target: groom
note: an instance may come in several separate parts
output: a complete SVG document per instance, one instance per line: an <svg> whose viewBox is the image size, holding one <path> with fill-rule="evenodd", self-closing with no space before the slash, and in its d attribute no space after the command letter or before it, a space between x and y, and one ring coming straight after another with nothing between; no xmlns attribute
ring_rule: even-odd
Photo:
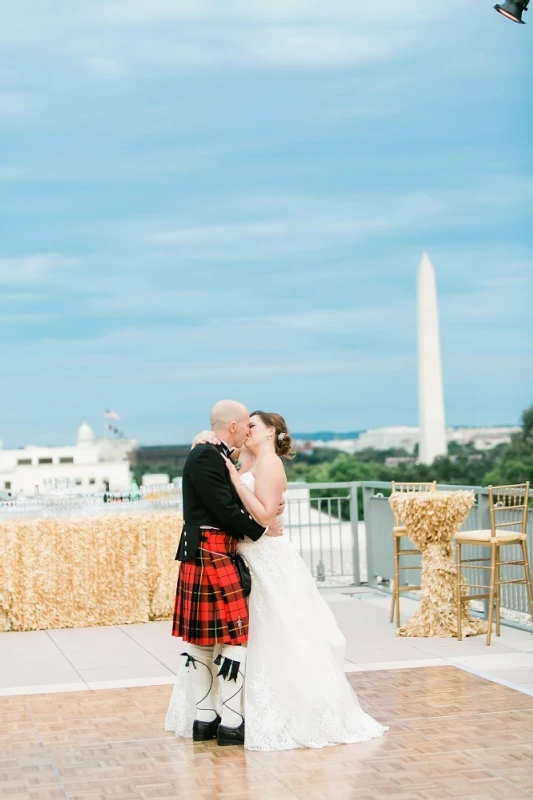
<svg viewBox="0 0 533 800"><path fill-rule="evenodd" d="M249 618L247 605L237 568L232 557L236 553L238 541L246 536L256 541L268 530L269 535L280 535L283 529L277 520L267 529L256 523L243 507L230 479L222 454L229 457L233 449L242 447L248 434L249 412L242 404L229 400L217 402L211 412L211 428L220 440L221 445L201 444L192 449L185 464L183 474L183 502L184 524L176 558L181 563L177 586L172 635L189 642L187 659L196 705L196 717L193 727L193 741L203 741L216 738L218 745L244 744L244 715L243 690ZM215 706L217 680L221 681L222 718L217 714ZM221 645L221 654L214 660L214 645Z"/></svg>

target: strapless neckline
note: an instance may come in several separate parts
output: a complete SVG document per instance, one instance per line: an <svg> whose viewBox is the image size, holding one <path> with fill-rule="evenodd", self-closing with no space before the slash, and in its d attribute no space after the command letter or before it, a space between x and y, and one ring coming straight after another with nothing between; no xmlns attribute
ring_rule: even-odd
<svg viewBox="0 0 533 800"><path fill-rule="evenodd" d="M255 491L255 477L251 471L247 471L240 476L242 481L251 491Z"/></svg>

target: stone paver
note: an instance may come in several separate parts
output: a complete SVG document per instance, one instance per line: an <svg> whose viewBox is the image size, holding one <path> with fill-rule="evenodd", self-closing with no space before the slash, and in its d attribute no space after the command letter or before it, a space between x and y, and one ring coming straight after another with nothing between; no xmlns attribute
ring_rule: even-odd
<svg viewBox="0 0 533 800"><path fill-rule="evenodd" d="M58 691L79 691L87 688L98 689L171 684L181 661L182 643L170 636L170 622L92 628L0 633L0 695ZM501 638L494 637L491 646L487 648L484 636L469 638L459 642L455 639L400 638L389 621L390 598L382 593L365 587L322 590L347 640L345 670L349 672L413 669L452 665L530 694L533 694L533 634L503 626ZM402 620L408 619L418 607L415 601L402 597Z"/></svg>

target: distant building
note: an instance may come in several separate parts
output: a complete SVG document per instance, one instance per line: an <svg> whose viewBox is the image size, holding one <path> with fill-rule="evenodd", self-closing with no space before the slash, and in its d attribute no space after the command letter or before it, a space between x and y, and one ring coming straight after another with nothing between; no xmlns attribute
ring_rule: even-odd
<svg viewBox="0 0 533 800"><path fill-rule="evenodd" d="M168 474L164 473L145 473L142 477L141 485L144 487L157 486L167 486L170 482L170 478Z"/></svg>
<svg viewBox="0 0 533 800"><path fill-rule="evenodd" d="M313 452L314 448L313 442L311 440L297 439L293 439L293 450L297 453L301 453L310 454ZM320 446L327 446L327 443L322 442Z"/></svg>
<svg viewBox="0 0 533 800"><path fill-rule="evenodd" d="M310 446L307 450L311 452L316 449L321 448L326 448L349 454L353 454L357 448L356 445L357 440L343 439L333 439L331 440L314 440L308 443Z"/></svg>
<svg viewBox="0 0 533 800"><path fill-rule="evenodd" d="M488 426L486 427L458 428L447 428L447 435L448 442L455 442L462 445L472 443L477 450L488 450L498 445L510 442L512 434L520 432L521 428L517 426Z"/></svg>
<svg viewBox="0 0 533 800"><path fill-rule="evenodd" d="M28 446L17 449L0 449L0 491L9 492L13 497L20 494L31 495L37 490L40 494L63 489L68 489L86 493L104 491L108 486L111 491L129 488L132 478L129 461L129 452L137 446L135 440L95 438L92 428L84 421L78 430L75 445L54 447Z"/></svg>
<svg viewBox="0 0 533 800"><path fill-rule="evenodd" d="M403 457L387 457L385 460L385 466L395 468L399 466L404 466L407 464L416 464L416 458L409 456Z"/></svg>
<svg viewBox="0 0 533 800"><path fill-rule="evenodd" d="M390 426L366 431L355 440L335 439L328 441L316 440L312 442L313 448L325 447L349 453L355 453L367 449L373 449L377 451L384 451L394 449L404 449L411 457L420 441L420 431L418 427L398 426ZM521 430L519 427L509 426L450 428L446 429L446 439L448 444L454 442L461 445L472 444L477 450L482 451L490 449L498 445L510 442L512 434Z"/></svg>
<svg viewBox="0 0 533 800"><path fill-rule="evenodd" d="M181 474L186 460L191 448L190 444L186 445L164 445L136 447L130 454L130 460L133 467L141 467L146 473L168 473L171 478Z"/></svg>
<svg viewBox="0 0 533 800"><path fill-rule="evenodd" d="M419 427L397 426L390 426L367 431L361 435L355 444L355 452L370 448L382 451L392 449L403 449L408 453L413 453L420 439Z"/></svg>

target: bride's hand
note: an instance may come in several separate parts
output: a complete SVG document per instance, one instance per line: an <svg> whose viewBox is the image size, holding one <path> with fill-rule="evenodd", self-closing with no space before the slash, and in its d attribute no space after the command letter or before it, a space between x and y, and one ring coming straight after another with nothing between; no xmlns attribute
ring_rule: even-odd
<svg viewBox="0 0 533 800"><path fill-rule="evenodd" d="M191 450L195 447L200 444L204 444L208 443L216 445L219 445L221 442L218 436L212 431L207 430L201 432L197 434L193 440Z"/></svg>
<svg viewBox="0 0 533 800"><path fill-rule="evenodd" d="M234 463L231 459L226 457L222 452L221 455L225 462L227 468L229 472L232 483L236 486L241 480L239 473Z"/></svg>
<svg viewBox="0 0 533 800"><path fill-rule="evenodd" d="M277 536L281 536L284 534L284 530L280 520L277 517L269 526L266 534L273 537Z"/></svg>

